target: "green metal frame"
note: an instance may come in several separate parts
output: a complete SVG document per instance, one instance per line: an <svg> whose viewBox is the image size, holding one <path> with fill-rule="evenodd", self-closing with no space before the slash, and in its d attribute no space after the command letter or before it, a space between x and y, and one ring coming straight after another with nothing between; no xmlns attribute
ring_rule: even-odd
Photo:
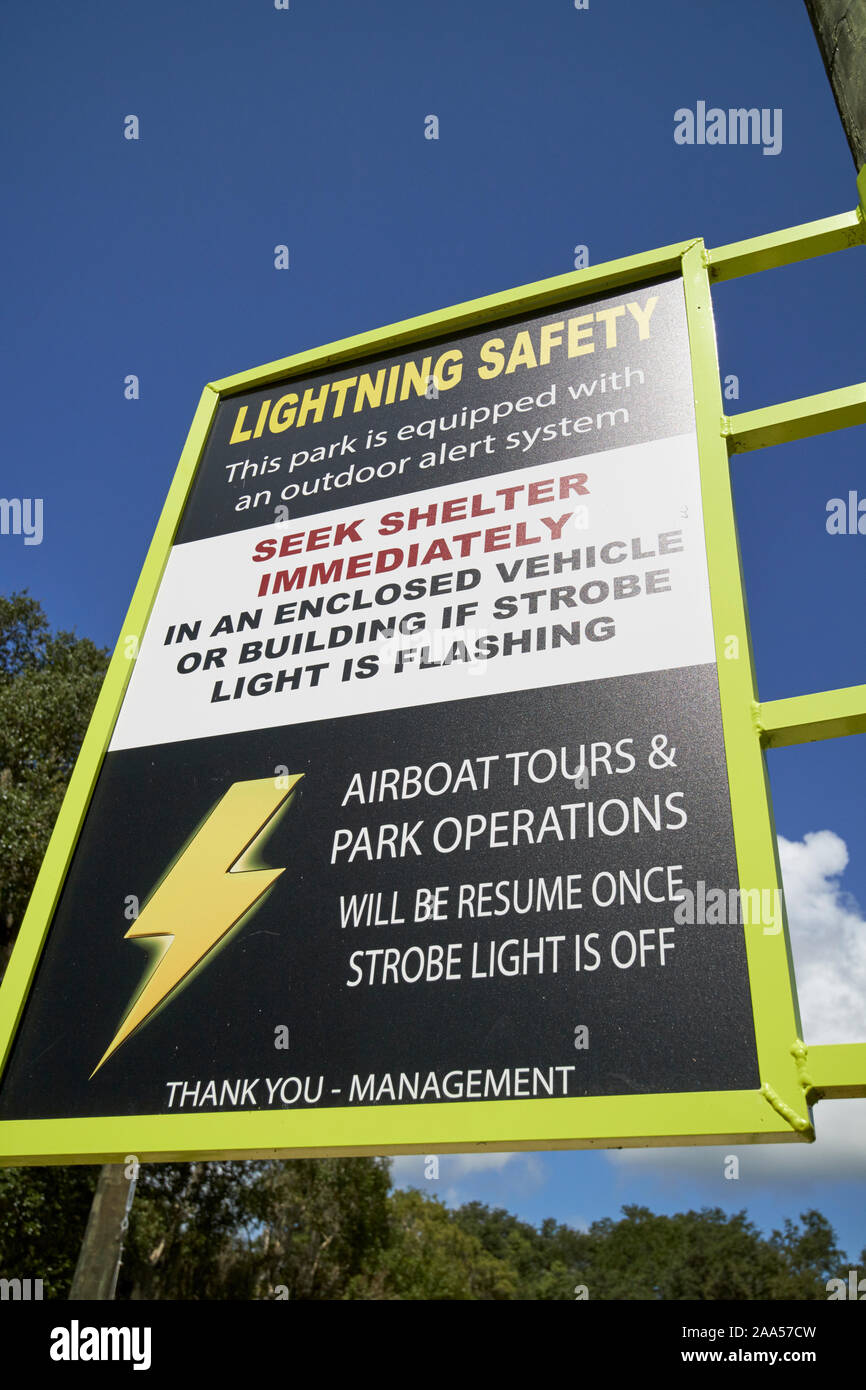
<svg viewBox="0 0 866 1390"><path fill-rule="evenodd" d="M859 178L860 205L854 212L712 250L696 239L493 295L350 338L211 383L205 387L73 774L0 993L0 1068L6 1061L190 489L218 403L227 396L356 358L397 351L410 344L675 273L683 275L693 377L703 506L724 735L741 891L781 887L764 749L866 731L866 686L762 703L758 702L730 482L729 455L866 421L866 384L730 417L723 412L710 284L866 242L866 169ZM0 1163L118 1162L130 1153L151 1160L288 1155L300 1156L813 1141L810 1106L820 1098L866 1097L866 1043L806 1048L801 1035L787 924L775 932L753 923L745 931L761 1086L753 1091L444 1103L425 1105L0 1122Z"/></svg>

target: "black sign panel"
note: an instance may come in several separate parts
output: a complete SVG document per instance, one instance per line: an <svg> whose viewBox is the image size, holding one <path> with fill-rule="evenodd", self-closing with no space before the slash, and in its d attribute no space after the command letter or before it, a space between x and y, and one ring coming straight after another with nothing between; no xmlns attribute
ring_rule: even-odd
<svg viewBox="0 0 866 1390"><path fill-rule="evenodd" d="M222 400L185 510L0 1089L2 1119L381 1105L751 1089L759 1085L743 930L693 910L707 892L738 888L711 621L682 283L675 278Z"/></svg>

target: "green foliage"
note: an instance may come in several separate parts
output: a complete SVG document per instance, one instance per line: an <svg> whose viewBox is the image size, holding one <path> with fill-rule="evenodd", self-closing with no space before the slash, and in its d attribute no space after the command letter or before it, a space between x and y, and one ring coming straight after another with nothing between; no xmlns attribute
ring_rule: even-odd
<svg viewBox="0 0 866 1390"><path fill-rule="evenodd" d="M370 1158L336 1159L302 1159L268 1165L255 1187L255 1214L262 1227L245 1262L251 1273L251 1297L269 1298L277 1295L291 1299L313 1300L375 1297L379 1260L388 1240L388 1191L390 1183L390 1161Z"/></svg>
<svg viewBox="0 0 866 1390"><path fill-rule="evenodd" d="M24 592L0 598L0 974L5 966L40 865L107 666L107 652L69 632L51 632L41 606Z"/></svg>
<svg viewBox="0 0 866 1390"><path fill-rule="evenodd" d="M381 1254L387 1242L389 1166L385 1159L342 1159L149 1165L142 1167L132 1210L117 1297L182 1300L283 1298L309 1300L373 1297Z"/></svg>
<svg viewBox="0 0 866 1390"><path fill-rule="evenodd" d="M447 1207L436 1199L424 1197L419 1191L396 1191L391 1198L391 1242L383 1261L383 1297L391 1299L436 1301L447 1300L500 1300L520 1297L518 1271L505 1260L490 1252L476 1235L464 1229Z"/></svg>
<svg viewBox="0 0 866 1390"><path fill-rule="evenodd" d="M486 1250L506 1259L519 1273L519 1298L553 1300L574 1298L577 1285L586 1286L590 1300L825 1300L827 1279L848 1269L845 1255L837 1248L834 1233L826 1219L814 1210L802 1214L803 1228L788 1220L783 1234L776 1232L767 1241L741 1211L730 1215L715 1207L664 1217L639 1206L625 1206L621 1220L604 1219L594 1222L587 1233L578 1233L548 1220L538 1231L503 1211L494 1211L475 1203L454 1212L454 1219L479 1237Z"/></svg>
<svg viewBox="0 0 866 1390"><path fill-rule="evenodd" d="M784 1268L784 1284L789 1291L777 1296L810 1300L827 1298L826 1283L832 1277L843 1277L849 1265L845 1254L838 1248L834 1231L829 1222L815 1209L801 1214L803 1229L786 1218L783 1232L773 1231L769 1244L778 1255Z"/></svg>
<svg viewBox="0 0 866 1390"><path fill-rule="evenodd" d="M312 1160L145 1165L140 1171L117 1291L118 1299L229 1300L572 1301L583 1284L591 1301L680 1300L825 1300L828 1278L847 1278L848 1262L824 1216L811 1210L765 1239L742 1212L729 1215L716 1208L664 1216L639 1206L624 1207L621 1219L604 1218L582 1233L548 1219L538 1229L501 1209L474 1202L455 1210L416 1190L389 1192L389 1161L357 1158ZM44 1278L46 1297L67 1297L98 1169L77 1168L0 1170L0 1273Z"/></svg>
<svg viewBox="0 0 866 1390"><path fill-rule="evenodd" d="M204 1163L148 1165L140 1169L125 1242L117 1298L188 1300L225 1297L224 1280L226 1253L245 1221L251 1175L245 1163Z"/></svg>
<svg viewBox="0 0 866 1390"><path fill-rule="evenodd" d="M609 1220L593 1223L590 1233L596 1239L595 1256L582 1273L592 1298L607 1299L681 1300L756 1299L772 1298L774 1283L779 1273L779 1262L742 1211L731 1216L716 1208L672 1216L657 1216L644 1207L624 1207L625 1219L615 1223Z"/></svg>
<svg viewBox="0 0 866 1390"><path fill-rule="evenodd" d="M488 1252L504 1262L515 1271L519 1292L516 1296L523 1300L549 1300L572 1299L577 1278L574 1272L590 1254L591 1242L586 1235L548 1218L538 1230L501 1208L491 1209L477 1201L465 1205L455 1212L455 1219L463 1230L477 1239Z"/></svg>
<svg viewBox="0 0 866 1390"><path fill-rule="evenodd" d="M67 1298L99 1171L92 1167L40 1167L30 1168L0 1169L0 1275L11 1278L40 1278L44 1281L44 1298Z"/></svg>
<svg viewBox="0 0 866 1390"><path fill-rule="evenodd" d="M0 597L0 977L5 968L106 669L107 653L68 632L51 632L43 609L26 591ZM99 1170L88 1166L0 1169L0 1272L9 1277L42 1278L45 1297L67 1297Z"/></svg>

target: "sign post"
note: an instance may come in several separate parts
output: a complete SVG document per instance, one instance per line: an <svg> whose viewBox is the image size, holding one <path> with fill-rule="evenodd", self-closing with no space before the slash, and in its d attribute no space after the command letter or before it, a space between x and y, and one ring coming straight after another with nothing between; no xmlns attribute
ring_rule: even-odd
<svg viewBox="0 0 866 1390"><path fill-rule="evenodd" d="M7 1163L369 1153L805 1140L814 1138L764 764L728 474L706 255L696 240L477 301L217 382L205 389L3 988L5 1066L0 1087L0 1151Z"/></svg>

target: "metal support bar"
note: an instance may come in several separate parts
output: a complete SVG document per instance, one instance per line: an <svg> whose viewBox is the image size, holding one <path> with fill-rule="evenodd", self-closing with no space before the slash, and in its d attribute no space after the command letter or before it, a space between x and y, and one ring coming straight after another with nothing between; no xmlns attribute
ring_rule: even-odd
<svg viewBox="0 0 866 1390"><path fill-rule="evenodd" d="M775 748L866 732L866 684L756 704L754 710L755 722L764 748Z"/></svg>
<svg viewBox="0 0 866 1390"><path fill-rule="evenodd" d="M723 418L722 433L728 440L729 453L736 454L797 440L848 427L866 423L866 382Z"/></svg>
<svg viewBox="0 0 866 1390"><path fill-rule="evenodd" d="M430 337L446 320L450 332L467 331L477 324L530 312L552 311L558 304L590 295L599 284L606 290L633 284L651 261L653 272L659 275L680 273L683 253L699 243L695 238L639 256L622 258L492 295L465 302L448 310L436 311L320 347L311 352L301 352L254 369L210 382L208 388L222 398L248 389L355 359L361 346L366 353L395 351Z"/></svg>
<svg viewBox="0 0 866 1390"><path fill-rule="evenodd" d="M866 1043L808 1046L805 1069L808 1075L806 1094L807 1101L811 1105L822 1099L866 1098Z"/></svg>
<svg viewBox="0 0 866 1390"><path fill-rule="evenodd" d="M789 264L866 243L866 220L861 205L851 211L761 236L705 250L705 262L712 282L717 282ZM864 187L858 182L862 201Z"/></svg>

